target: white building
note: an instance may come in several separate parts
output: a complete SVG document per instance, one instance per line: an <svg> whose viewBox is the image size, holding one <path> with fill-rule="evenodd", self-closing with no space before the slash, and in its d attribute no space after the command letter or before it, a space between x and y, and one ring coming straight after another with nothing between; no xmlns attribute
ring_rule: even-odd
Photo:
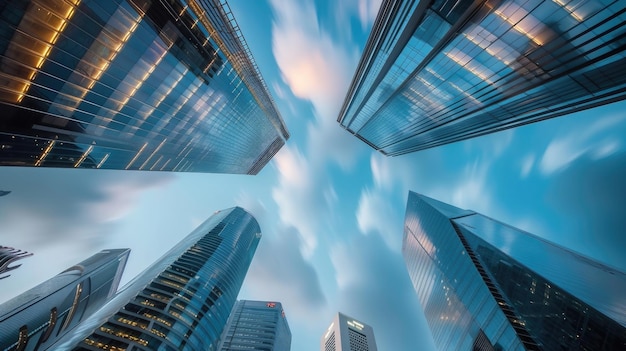
<svg viewBox="0 0 626 351"><path fill-rule="evenodd" d="M343 314L338 313L322 337L320 351L377 351L374 335L372 327Z"/></svg>

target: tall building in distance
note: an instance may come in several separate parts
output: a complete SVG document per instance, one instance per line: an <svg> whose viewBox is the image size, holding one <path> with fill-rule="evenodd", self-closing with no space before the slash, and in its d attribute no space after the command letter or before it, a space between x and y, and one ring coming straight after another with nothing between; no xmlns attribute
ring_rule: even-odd
<svg viewBox="0 0 626 351"><path fill-rule="evenodd" d="M107 304L78 326L72 333L53 346L55 350L203 350L215 351L252 259L261 236L260 228L254 217L241 208L236 207L218 211L149 267L126 285Z"/></svg>
<svg viewBox="0 0 626 351"><path fill-rule="evenodd" d="M437 347L441 350L626 350L626 296L622 293L626 288L626 274L559 246L475 212L460 209L410 191L406 211L403 253L408 271Z"/></svg>
<svg viewBox="0 0 626 351"><path fill-rule="evenodd" d="M7 273L20 267L22 264L12 265L11 264L18 260L28 257L32 256L34 254L22 250L11 247L4 246L0 246L0 279L5 279L11 275ZM2 193L2 191L0 191L0 196L7 195Z"/></svg>
<svg viewBox="0 0 626 351"><path fill-rule="evenodd" d="M219 351L237 351L241 350L256 351L289 351L291 348L291 334L281 302L259 301L242 300L236 302L234 306L222 335Z"/></svg>
<svg viewBox="0 0 626 351"><path fill-rule="evenodd" d="M372 327L366 324L339 312L334 318L327 330L322 337L320 351L377 351L377 348Z"/></svg>
<svg viewBox="0 0 626 351"><path fill-rule="evenodd" d="M79 323L99 308L116 293L124 269L129 255L130 249L104 250L69 268L54 277L10 300L0 306L0 350L41 351L48 349L56 341L72 330Z"/></svg>
<svg viewBox="0 0 626 351"><path fill-rule="evenodd" d="M284 144L289 134L229 7L225 0L113 0L104 2L92 0L32 0L4 2L0 7L0 165L256 174Z"/></svg>
<svg viewBox="0 0 626 351"><path fill-rule="evenodd" d="M584 0L476 0L443 1L439 0L384 0L382 4L338 118L341 126L383 154L394 156L429 148L563 115L626 98L626 3L622 1Z"/></svg>

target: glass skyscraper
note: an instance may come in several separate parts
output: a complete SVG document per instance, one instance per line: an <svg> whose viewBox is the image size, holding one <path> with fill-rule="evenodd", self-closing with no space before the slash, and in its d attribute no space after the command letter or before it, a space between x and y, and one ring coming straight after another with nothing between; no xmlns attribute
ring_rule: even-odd
<svg viewBox="0 0 626 351"><path fill-rule="evenodd" d="M222 335L219 351L237 351L241 350L258 351L289 351L291 348L291 334L281 302L259 301L242 300L237 302L234 306Z"/></svg>
<svg viewBox="0 0 626 351"><path fill-rule="evenodd" d="M338 119L341 126L383 154L394 156L474 137L554 117L624 99L626 95L626 2L610 0L461 0L455 1L433 0L384 0L381 6Z"/></svg>
<svg viewBox="0 0 626 351"><path fill-rule="evenodd" d="M220 337L236 299L261 236L260 228L256 220L242 208L235 207L227 210L218 211L149 267L125 286L107 304L78 326L71 334L54 345L55 350L190 350L217 350Z"/></svg>
<svg viewBox="0 0 626 351"><path fill-rule="evenodd" d="M377 351L377 348L372 327L351 317L339 312L334 318L330 325L321 338L320 351Z"/></svg>
<svg viewBox="0 0 626 351"><path fill-rule="evenodd" d="M403 253L409 274L427 320L436 345L441 350L626 350L626 274L535 236L471 211L459 209L410 191L406 211Z"/></svg>
<svg viewBox="0 0 626 351"><path fill-rule="evenodd" d="M116 293L130 250L126 249L104 250L69 268L54 277L10 300L0 306L0 350L25 351L38 351L47 350L56 341L69 332L79 323L103 305Z"/></svg>
<svg viewBox="0 0 626 351"><path fill-rule="evenodd" d="M0 7L0 165L118 169L256 174L284 144L289 134L227 3L223 0L109 0L21 0L1 2Z"/></svg>

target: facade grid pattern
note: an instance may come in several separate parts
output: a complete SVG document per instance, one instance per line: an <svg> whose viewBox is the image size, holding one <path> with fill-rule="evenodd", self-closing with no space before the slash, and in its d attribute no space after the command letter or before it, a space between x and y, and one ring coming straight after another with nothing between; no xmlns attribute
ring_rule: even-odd
<svg viewBox="0 0 626 351"><path fill-rule="evenodd" d="M404 1L388 0L383 3L337 121L347 130L386 155L400 155L562 115L626 98L626 74L622 68L626 63L626 3L615 1L502 0L497 2L464 0L452 3L445 1Z"/></svg>
<svg viewBox="0 0 626 351"><path fill-rule="evenodd" d="M105 306L78 327L76 333L55 345L59 350L217 350L222 333L260 238L260 229L255 219L243 209L237 207L216 213L151 266L132 281Z"/></svg>
<svg viewBox="0 0 626 351"><path fill-rule="evenodd" d="M406 211L403 253L407 268L436 345L440 349L523 350L556 350L560 349L613 350L626 348L626 299L614 293L626 287L625 274L536 237L471 211L462 210L415 193L410 192Z"/></svg>
<svg viewBox="0 0 626 351"><path fill-rule="evenodd" d="M179 1L117 0L105 2L89 0L34 0L8 3L0 8L0 65L0 165L236 173L256 174L282 146L289 135L226 2L201 0Z"/></svg>

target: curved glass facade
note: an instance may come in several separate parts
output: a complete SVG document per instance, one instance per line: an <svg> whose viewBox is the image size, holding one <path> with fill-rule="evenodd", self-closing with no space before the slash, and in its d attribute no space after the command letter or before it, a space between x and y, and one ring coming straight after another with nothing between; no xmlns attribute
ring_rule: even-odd
<svg viewBox="0 0 626 351"><path fill-rule="evenodd" d="M68 167L165 171L179 171L256 174L284 144L289 135L227 4L223 1L185 0L170 1L124 0L99 1L91 0L34 0L4 2L0 7L0 165Z"/></svg>
<svg viewBox="0 0 626 351"><path fill-rule="evenodd" d="M626 285L626 275L622 273L526 233L473 212L459 209L410 191L406 213L403 252L408 271L437 346L441 350L614 350L626 348L626 321L623 314L626 309L626 300L619 294Z"/></svg>
<svg viewBox="0 0 626 351"><path fill-rule="evenodd" d="M54 350L217 350L220 337L240 289L261 236L259 225L253 217L243 209L237 207L216 213L149 268L130 282L104 307L83 323L79 325L73 335L57 344Z"/></svg>
<svg viewBox="0 0 626 351"><path fill-rule="evenodd" d="M0 350L22 350L29 351L46 350L63 336L68 333L79 323L104 305L116 292L131 249L104 250L69 268L52 278L0 305Z"/></svg>
<svg viewBox="0 0 626 351"><path fill-rule="evenodd" d="M626 40L626 2L610 0L571 0L421 1L405 1L387 0L382 5L338 119L340 125L385 155L400 155L558 116L626 98Z"/></svg>

